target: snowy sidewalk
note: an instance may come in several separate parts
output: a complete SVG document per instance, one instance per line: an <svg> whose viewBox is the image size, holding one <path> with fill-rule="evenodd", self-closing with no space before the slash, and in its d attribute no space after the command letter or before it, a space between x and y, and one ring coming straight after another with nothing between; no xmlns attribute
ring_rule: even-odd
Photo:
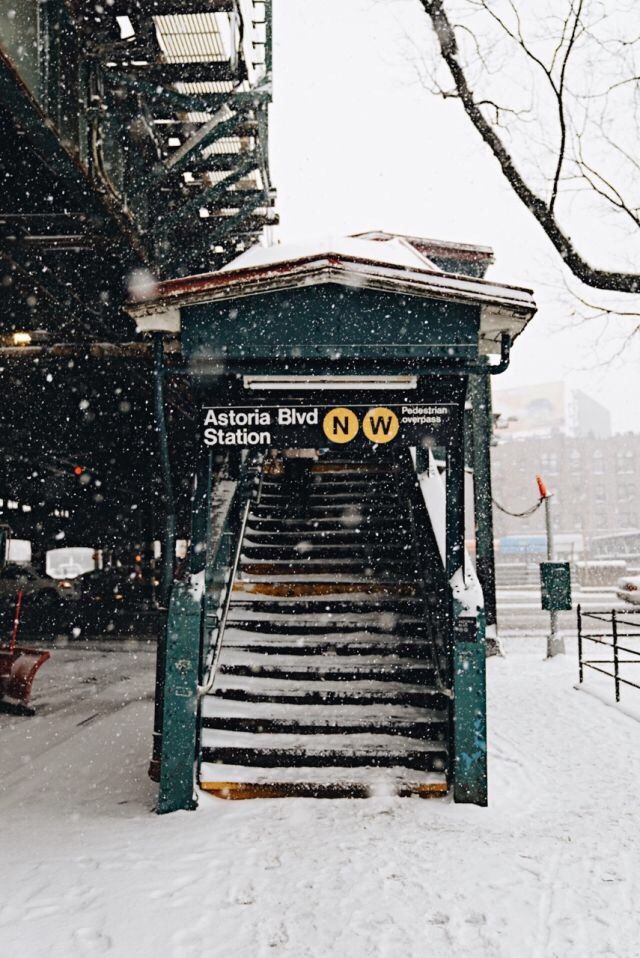
<svg viewBox="0 0 640 958"><path fill-rule="evenodd" d="M575 652L550 663L542 662L542 642L512 642L507 660L489 660L490 724L490 809L457 806L447 801L377 797L366 800L288 800L227 803L203 795L199 811L159 818L149 813L155 789L146 778L152 717L152 655L92 661L95 652L76 659L65 674L78 693L68 710L46 705L39 719L0 718L3 746L0 809L3 815L0 954L36 958L112 955L116 958L182 958L290 956L294 958L409 958L490 956L552 958L636 958L639 948L640 834L637 809L640 789L640 724L634 718L575 688ZM84 705L78 689L89 673L98 676L93 701ZM588 677L586 686L613 700L613 688ZM640 693L623 690L624 703L640 711Z"/></svg>

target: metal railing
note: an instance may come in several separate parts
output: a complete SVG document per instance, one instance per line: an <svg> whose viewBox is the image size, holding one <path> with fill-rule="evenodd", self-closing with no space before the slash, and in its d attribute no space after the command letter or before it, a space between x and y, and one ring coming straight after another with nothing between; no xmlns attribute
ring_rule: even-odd
<svg viewBox="0 0 640 958"><path fill-rule="evenodd" d="M577 611L578 651L579 665L579 683L584 683L584 669L590 669L613 679L615 688L615 701L620 702L620 686L623 684L640 690L640 683L625 677L626 666L640 666L640 609L584 610L578 604ZM609 658L584 658L584 645L587 641L595 645ZM584 626L591 627L591 623L598 623L597 631L587 633ZM639 640L637 648L630 647L631 640Z"/></svg>
<svg viewBox="0 0 640 958"><path fill-rule="evenodd" d="M248 500L245 505L239 530L236 550L233 562L230 569L222 611L216 633L216 640L211 652L211 660L207 675L203 684L198 687L198 696L201 697L211 691L214 683L224 635L234 584L241 556L243 543L252 500Z"/></svg>

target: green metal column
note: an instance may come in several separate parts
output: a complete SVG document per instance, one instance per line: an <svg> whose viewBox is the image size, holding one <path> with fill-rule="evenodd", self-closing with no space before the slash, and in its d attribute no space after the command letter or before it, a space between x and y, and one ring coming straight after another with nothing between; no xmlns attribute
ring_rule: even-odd
<svg viewBox="0 0 640 958"><path fill-rule="evenodd" d="M490 377L488 373L469 376L469 396L472 407L472 426L471 445L473 473L475 526L476 538L476 571L483 591L487 631L487 654L500 652L497 637L497 617L491 468L490 453L493 425Z"/></svg>
<svg viewBox="0 0 640 958"><path fill-rule="evenodd" d="M165 516L162 552L161 598L163 603L167 603L172 580L175 560L176 521L168 437L165 413L164 390L165 369L164 364L164 338L162 333L154 333L153 340L154 372L154 407L159 449L164 499L164 510Z"/></svg>
<svg viewBox="0 0 640 958"><path fill-rule="evenodd" d="M153 341L154 401L155 424L158 437L159 455L163 482L164 500L164 523L162 553L162 569L160 593L160 603L164 606L168 606L173 575L176 529L172 482L164 399L164 339L162 333L155 333ZM158 637L156 661L155 705L152 756L149 769L149 776L155 781L159 781L160 775L166 667L168 625L166 622Z"/></svg>
<svg viewBox="0 0 640 958"><path fill-rule="evenodd" d="M486 806L488 802L486 704L486 655L484 639L484 615L481 611L477 618L454 618L453 631L454 751L453 771L454 801Z"/></svg>
<svg viewBox="0 0 640 958"><path fill-rule="evenodd" d="M200 457L192 494L192 525L188 575L186 581L176 581L171 591L166 632L166 646L161 738L160 786L157 810L160 814L182 809L194 809L197 805L195 794L195 767L198 726L198 685L200 681L205 599L205 574L209 534L211 479L211 455L204 451Z"/></svg>
<svg viewBox="0 0 640 958"><path fill-rule="evenodd" d="M182 809L192 810L197 806L194 775L200 640L202 617L202 600L192 588L190 582L176 582L171 595L166 632L166 669L164 686L159 795L157 812L161 814Z"/></svg>
<svg viewBox="0 0 640 958"><path fill-rule="evenodd" d="M452 604L452 658L454 699L453 704L453 788L455 801L483 805L487 804L486 736L485 624L483 611L465 609L454 593ZM447 451L446 500L446 572L448 581L460 570L464 573L464 431L461 423L451 438ZM455 585L462 586L464 582L458 581Z"/></svg>

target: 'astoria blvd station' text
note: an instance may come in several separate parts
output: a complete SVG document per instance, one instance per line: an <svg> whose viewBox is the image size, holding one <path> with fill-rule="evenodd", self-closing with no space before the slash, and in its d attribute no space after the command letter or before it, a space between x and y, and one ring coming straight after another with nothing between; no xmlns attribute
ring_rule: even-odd
<svg viewBox="0 0 640 958"><path fill-rule="evenodd" d="M443 436L442 430L450 425L453 406L446 404L403 404L379 405L350 404L346 406L322 406L210 407L205 409L204 422L204 441L207 447L223 446L279 448L300 447L320 448L328 444L349 442L355 439L383 445L394 440L410 444L422 441L425 436Z"/></svg>
<svg viewBox="0 0 640 958"><path fill-rule="evenodd" d="M206 413L205 420L204 441L207 446L225 445L252 446L268 446L272 444L271 431L259 428L264 426L271 427L319 426L319 408L299 410L294 408L282 407L271 410L259 410L227 409L223 410L209 409Z"/></svg>

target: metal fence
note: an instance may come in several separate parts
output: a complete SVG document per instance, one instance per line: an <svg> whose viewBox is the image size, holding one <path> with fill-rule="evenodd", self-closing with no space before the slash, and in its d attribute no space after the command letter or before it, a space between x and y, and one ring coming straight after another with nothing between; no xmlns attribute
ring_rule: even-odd
<svg viewBox="0 0 640 958"><path fill-rule="evenodd" d="M631 667L640 665L640 609L619 610L585 611L578 604L577 613L579 671L579 682L584 683L584 669L591 669L614 680L616 702L620 702L620 688L623 684L640 690L640 682L632 680L629 676L640 679L640 675ZM606 656L595 658L585 658L585 643L592 643L596 648L592 654ZM592 628L596 631L585 631Z"/></svg>

